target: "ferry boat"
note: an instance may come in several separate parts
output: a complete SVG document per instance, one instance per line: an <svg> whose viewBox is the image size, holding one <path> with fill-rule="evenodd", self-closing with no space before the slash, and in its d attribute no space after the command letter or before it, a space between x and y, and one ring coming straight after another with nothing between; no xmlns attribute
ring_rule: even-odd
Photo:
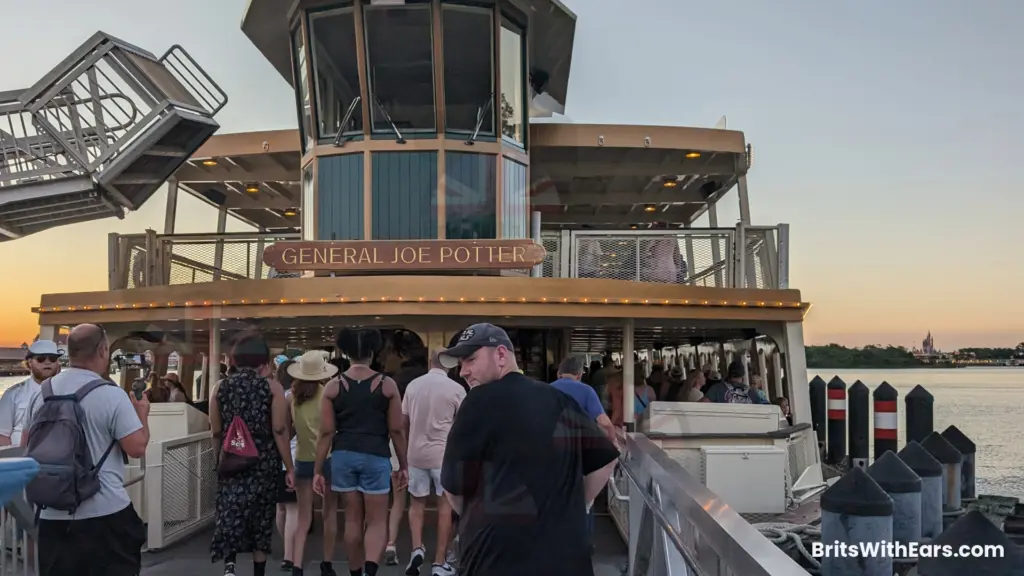
<svg viewBox="0 0 1024 576"><path fill-rule="evenodd" d="M123 214L142 205L162 185L169 187L163 229L109 235L109 290L44 294L37 309L42 339L78 323L100 323L117 351L152 355L152 369L163 374L173 352L182 383L197 381L191 404L153 405L151 445L133 480L132 497L148 526L150 551L185 546L142 574L211 570L199 540L212 521L215 486L212 442L202 407L233 334L258 328L277 350L330 347L335 333L344 326L376 326L394 343L410 338L423 347L442 346L468 324L487 320L508 329L525 373L544 381L565 354L612 354L622 360L626 446L622 463L608 488L606 530L622 540L598 547L597 572L773 575L807 574L805 569L760 534L751 522L798 519L825 485L811 422L802 322L810 306L789 283L789 230L787 224L754 224L747 195L753 150L741 131L716 128L532 122L564 114L577 16L557 0L298 0L249 0L241 29L281 77L294 88L298 129L214 135L227 95L180 46L159 57L106 34L97 34L32 88L0 96L0 139L0 239L11 240L57 226ZM774 406L653 401L640 418L634 418L634 372L660 364L687 373L710 364L720 373L735 358L764 379L769 397L790 399L792 426ZM218 211L217 228L198 235L175 232L183 193L197 198ZM720 203L737 202L741 220L735 225L718 222ZM253 232L226 233L228 218L247 223ZM129 389L139 367L125 365L118 376Z"/></svg>

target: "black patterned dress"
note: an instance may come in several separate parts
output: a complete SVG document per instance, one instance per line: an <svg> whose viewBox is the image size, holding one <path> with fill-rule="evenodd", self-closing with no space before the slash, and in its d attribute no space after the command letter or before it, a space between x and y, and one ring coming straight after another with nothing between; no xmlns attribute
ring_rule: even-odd
<svg viewBox="0 0 1024 576"><path fill-rule="evenodd" d="M232 554L257 551L269 553L275 524L276 502L280 484L283 480L282 461L275 444L271 418L272 395L269 382L251 369L243 368L220 384L216 396L221 416L221 435L225 436L234 416L239 415L248 427L259 454L258 463L242 473L226 478L219 478L216 500L215 530L211 545L212 562L217 562Z"/></svg>

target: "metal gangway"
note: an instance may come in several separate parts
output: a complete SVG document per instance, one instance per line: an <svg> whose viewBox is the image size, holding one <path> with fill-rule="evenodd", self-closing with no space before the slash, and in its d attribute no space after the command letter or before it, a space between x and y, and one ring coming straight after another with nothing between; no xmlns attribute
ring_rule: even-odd
<svg viewBox="0 0 1024 576"><path fill-rule="evenodd" d="M99 31L29 89L0 92L0 241L14 239L58 226L114 216L122 219L126 210L137 210L220 126L212 118L227 104L227 96L185 50L176 44L160 57Z"/></svg>

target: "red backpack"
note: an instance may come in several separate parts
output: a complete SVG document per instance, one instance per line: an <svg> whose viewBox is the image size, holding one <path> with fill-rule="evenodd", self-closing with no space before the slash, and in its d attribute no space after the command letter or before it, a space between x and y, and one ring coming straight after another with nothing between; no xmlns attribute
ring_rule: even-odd
<svg viewBox="0 0 1024 576"><path fill-rule="evenodd" d="M218 473L222 476L231 476L243 472L258 462L259 454L248 427L242 418L236 415L229 426L223 441L220 461L218 465Z"/></svg>

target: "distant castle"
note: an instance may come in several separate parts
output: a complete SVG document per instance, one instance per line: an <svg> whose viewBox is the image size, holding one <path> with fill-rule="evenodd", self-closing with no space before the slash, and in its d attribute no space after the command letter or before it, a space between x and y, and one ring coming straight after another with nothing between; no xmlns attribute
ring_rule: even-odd
<svg viewBox="0 0 1024 576"><path fill-rule="evenodd" d="M922 346L921 351L924 355L933 355L937 353L937 352L934 346L934 341L929 329L927 336L922 342Z"/></svg>

